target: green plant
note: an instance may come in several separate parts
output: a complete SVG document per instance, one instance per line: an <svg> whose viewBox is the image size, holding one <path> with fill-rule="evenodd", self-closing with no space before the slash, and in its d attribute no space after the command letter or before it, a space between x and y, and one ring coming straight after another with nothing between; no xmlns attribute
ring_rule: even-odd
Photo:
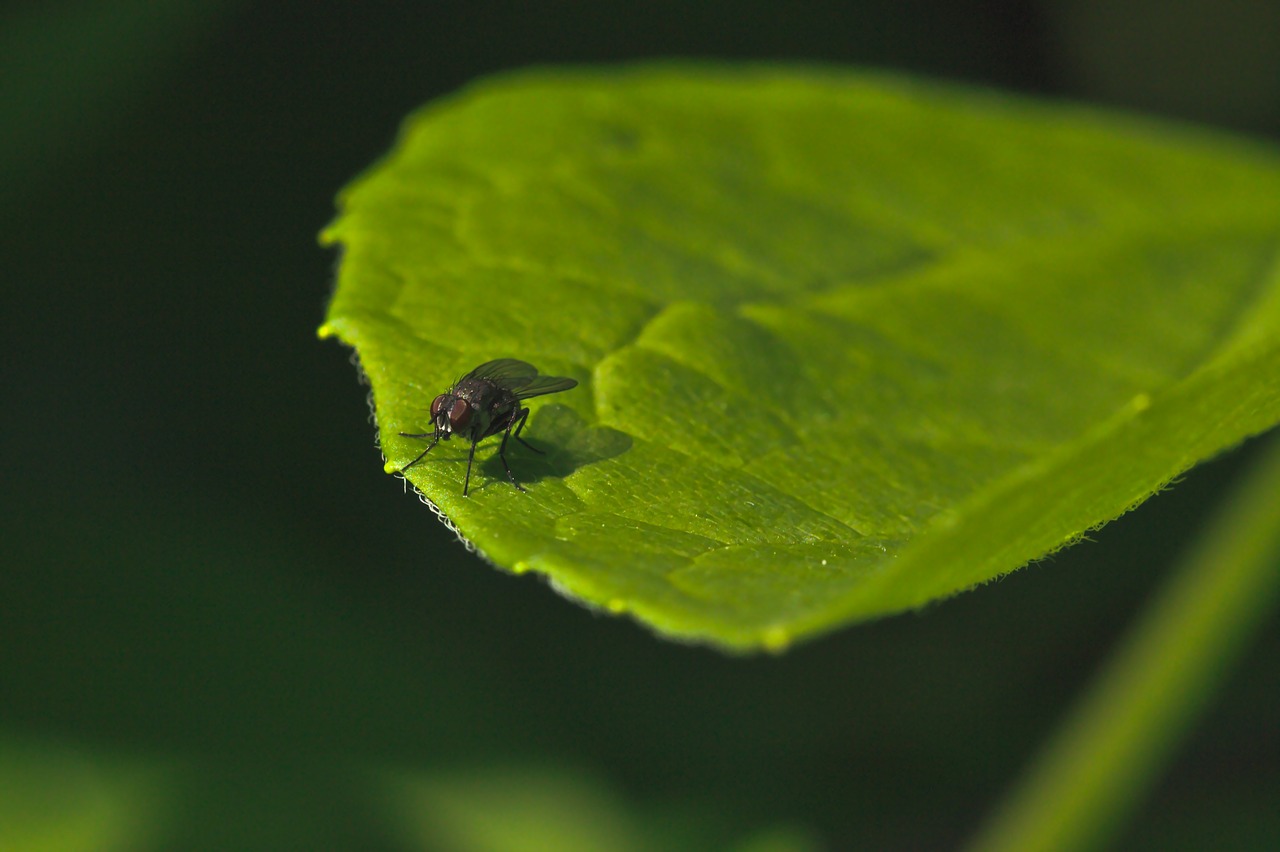
<svg viewBox="0 0 1280 852"><path fill-rule="evenodd" d="M989 93L835 70L656 66L611 72L540 70L484 82L409 119L395 152L341 194L341 214L323 238L344 248L338 288L321 332L355 347L370 381L389 473L421 451L397 433L424 431L430 400L460 374L488 358L518 357L582 382L581 389L536 404L525 434L548 454L510 453L531 494L517 493L483 451L469 499L462 496L463 456L444 444L407 475L429 502L498 568L545 573L559 589L592 606L630 615L662 634L736 650L773 649L852 622L910 609L991 580L1069 544L1151 496L1191 466L1280 421L1280 278L1276 262L1280 161L1273 152L1232 139L1074 107L1046 106ZM1169 664L1195 657L1179 682L1160 685L1122 673L1127 689L1101 694L1108 714L1156 698L1178 716L1234 645L1202 595L1199 607L1165 610L1136 645ZM1237 558L1228 542L1212 552L1239 569L1218 575L1202 555L1183 582L1232 585L1219 599L1261 614L1274 584L1272 517L1247 513L1223 541L1257 545ZM1132 754L1099 736L1072 742L1071 753ZM1138 728L1167 744L1179 726L1168 719ZM1100 805L1071 815L1074 828L1102 826ZM1280 472L1264 466L1248 503L1280 481ZM1127 790L1156 765L1135 759ZM1077 792L1103 789L1078 776L1064 784ZM1008 820L1009 848L1027 848ZM1120 737L1136 749L1137 728Z"/></svg>

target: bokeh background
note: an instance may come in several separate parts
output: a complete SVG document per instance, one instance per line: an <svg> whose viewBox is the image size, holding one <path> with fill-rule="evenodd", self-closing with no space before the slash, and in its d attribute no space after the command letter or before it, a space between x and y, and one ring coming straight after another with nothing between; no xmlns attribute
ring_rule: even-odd
<svg viewBox="0 0 1280 852"><path fill-rule="evenodd" d="M606 63L654 57L805 60L885 67L1049 97L1091 101L1280 138L1280 6L1243 0L975 2L490 2L44 2L0 6L0 215L3 221L3 501L0 541L0 849L270 848L501 849L546 838L546 848L945 849L968 837L1031 758L1252 454L1250 445L1201 467L1174 488L1066 553L928 610L842 631L776 658L735 659L657 640L632 623L590 613L562 600L535 578L512 578L475 561L382 466L348 352L315 339L336 257L315 244L339 188L387 150L405 113L486 73L537 63ZM1263 848L1280 836L1279 627L1270 624L1119 841L1123 848Z"/></svg>

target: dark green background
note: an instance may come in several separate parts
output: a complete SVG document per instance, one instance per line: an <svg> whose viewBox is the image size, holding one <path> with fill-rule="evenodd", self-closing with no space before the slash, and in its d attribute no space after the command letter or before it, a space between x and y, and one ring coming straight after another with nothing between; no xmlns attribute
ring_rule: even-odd
<svg viewBox="0 0 1280 852"><path fill-rule="evenodd" d="M1274 137L1280 135L1280 17L1259 7L1250 20L1205 1L1165 4L973 3L663 3L206 4L160 15L145 4L26 4L0 12L0 30L43 33L6 55L0 144L4 261L3 569L0 573L0 742L174 760L187 769L165 845L396 843L363 772L385 766L430 774L508 766L579 770L631 807L647 832L678 831L714 847L776 825L803 826L833 848L945 848L966 837L1030 759L1251 453L1248 447L1196 471L1174 489L1058 557L926 611L848 630L776 658L738 659L657 641L629 622L592 614L559 599L537 580L508 578L473 559L382 467L347 352L314 339L337 258L315 246L337 190L387 149L406 112L487 72L535 63L606 62L661 56L812 60L885 66L1043 95L1102 101ZM1125 836L1125 846L1254 846L1278 830L1280 630L1272 623ZM442 321L465 292L441 292Z"/></svg>

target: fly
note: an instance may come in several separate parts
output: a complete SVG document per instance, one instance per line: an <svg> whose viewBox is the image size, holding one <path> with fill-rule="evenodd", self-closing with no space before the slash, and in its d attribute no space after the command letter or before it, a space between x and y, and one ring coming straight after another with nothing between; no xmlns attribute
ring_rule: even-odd
<svg viewBox="0 0 1280 852"><path fill-rule="evenodd" d="M519 437L530 410L522 405L523 399L569 390L579 383L573 378L540 375L533 365L514 359L497 359L480 365L461 378L433 400L430 410L434 431L414 434L401 432L402 437L422 439L430 438L430 443L415 459L400 469L401 474L422 460L440 440L448 440L456 433L470 440L471 444L463 495L467 497L471 472L477 443L491 436L503 432L499 455L512 486L523 493L525 489L517 482L505 458L506 441L512 436L534 452L543 453Z"/></svg>

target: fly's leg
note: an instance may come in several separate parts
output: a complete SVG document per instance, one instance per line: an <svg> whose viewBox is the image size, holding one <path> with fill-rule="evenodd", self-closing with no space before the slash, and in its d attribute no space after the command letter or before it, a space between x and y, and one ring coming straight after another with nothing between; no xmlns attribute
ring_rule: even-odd
<svg viewBox="0 0 1280 852"><path fill-rule="evenodd" d="M427 447L415 458L409 463L400 468L398 472L403 473L408 469L420 462L434 447L438 441L438 437L434 437L434 433L410 434L406 433L400 433L402 437L417 438L424 438L431 435L433 438Z"/></svg>
<svg viewBox="0 0 1280 852"><path fill-rule="evenodd" d="M509 479L514 487L521 492L527 491L516 480L510 468L505 456L505 451L508 439L512 433L512 428L516 427L517 439L519 440L518 433L528 415L528 409L522 409L518 417L513 417L504 433L502 443L499 450L499 455ZM518 419L520 427L515 426Z"/></svg>
<svg viewBox="0 0 1280 852"><path fill-rule="evenodd" d="M473 441L471 445L468 461L468 466L464 484L464 489L463 496L466 497L468 496L469 483L477 442Z"/></svg>
<svg viewBox="0 0 1280 852"><path fill-rule="evenodd" d="M539 454L545 454L545 452L535 447L520 437L520 433L527 419L530 410L526 408L521 410L520 414L518 418L519 422L515 427L515 431L514 436L518 441L531 450Z"/></svg>

